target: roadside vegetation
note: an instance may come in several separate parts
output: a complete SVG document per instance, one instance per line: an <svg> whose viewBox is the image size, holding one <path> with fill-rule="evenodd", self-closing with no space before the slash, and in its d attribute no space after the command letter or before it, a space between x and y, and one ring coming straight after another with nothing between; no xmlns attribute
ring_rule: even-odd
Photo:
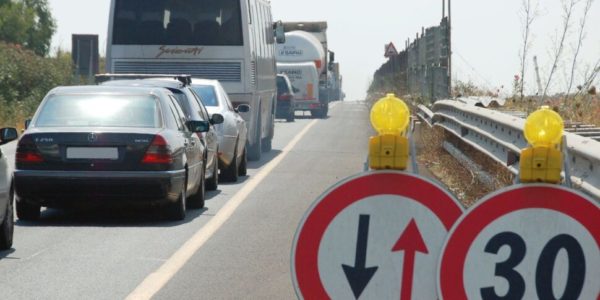
<svg viewBox="0 0 600 300"><path fill-rule="evenodd" d="M70 54L58 51L55 55L49 56L51 38L55 30L55 22L50 13L46 0L0 0L0 126L8 126L22 128L25 120L32 116L41 100L48 91L58 85L70 84L73 80L72 75L73 66Z"/></svg>
<svg viewBox="0 0 600 300"><path fill-rule="evenodd" d="M53 57L42 57L29 50L17 45L0 42L0 126L22 127L23 121L32 116L41 100L49 90L59 85L71 84L72 79L72 64L70 54L58 53Z"/></svg>

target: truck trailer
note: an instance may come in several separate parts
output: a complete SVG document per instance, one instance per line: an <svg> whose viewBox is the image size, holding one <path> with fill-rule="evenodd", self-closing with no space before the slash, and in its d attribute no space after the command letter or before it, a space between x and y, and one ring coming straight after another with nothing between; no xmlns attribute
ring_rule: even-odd
<svg viewBox="0 0 600 300"><path fill-rule="evenodd" d="M321 117L326 117L328 113L329 103L332 98L331 91L332 79L330 71L333 55L328 49L327 34L327 22L284 22L283 26L286 33L286 43L277 46L277 62L286 63L313 62L318 72L319 77L318 94L319 109L309 109L314 116ZM308 110L299 107L298 110Z"/></svg>

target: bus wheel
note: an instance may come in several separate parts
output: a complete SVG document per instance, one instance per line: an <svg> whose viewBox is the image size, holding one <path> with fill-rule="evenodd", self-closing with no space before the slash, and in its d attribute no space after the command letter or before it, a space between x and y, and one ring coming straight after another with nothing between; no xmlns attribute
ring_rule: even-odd
<svg viewBox="0 0 600 300"><path fill-rule="evenodd" d="M248 152L248 159L251 161L256 161L260 160L262 151L261 130L261 117L259 113L257 128L255 134L254 143L252 144L248 144L247 148Z"/></svg>

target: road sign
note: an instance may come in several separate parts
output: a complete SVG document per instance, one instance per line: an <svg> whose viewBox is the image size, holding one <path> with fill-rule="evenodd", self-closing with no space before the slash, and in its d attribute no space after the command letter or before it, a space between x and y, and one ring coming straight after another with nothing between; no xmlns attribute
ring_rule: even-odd
<svg viewBox="0 0 600 300"><path fill-rule="evenodd" d="M391 41L389 44L386 44L385 49L385 51L384 56L387 58L398 55L398 52L395 46Z"/></svg>
<svg viewBox="0 0 600 300"><path fill-rule="evenodd" d="M513 186L486 197L473 207L454 225L442 252L438 274L440 299L600 299L600 222L600 205L586 196L563 187L554 185L537 184Z"/></svg>
<svg viewBox="0 0 600 300"><path fill-rule="evenodd" d="M349 299L361 297L367 299L437 299L435 277L440 251L449 230L462 213L462 206L453 196L433 182L415 175L394 171L364 173L342 181L334 186L315 202L299 226L292 251L293 280L298 297L308 299Z"/></svg>

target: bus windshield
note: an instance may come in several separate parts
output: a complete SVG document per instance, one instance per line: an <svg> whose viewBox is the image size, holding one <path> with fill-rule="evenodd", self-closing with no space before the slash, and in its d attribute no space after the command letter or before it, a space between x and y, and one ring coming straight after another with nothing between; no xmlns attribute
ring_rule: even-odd
<svg viewBox="0 0 600 300"><path fill-rule="evenodd" d="M241 13L240 0L116 0L114 13L113 34L113 45L119 45L226 45L243 45Z"/></svg>

